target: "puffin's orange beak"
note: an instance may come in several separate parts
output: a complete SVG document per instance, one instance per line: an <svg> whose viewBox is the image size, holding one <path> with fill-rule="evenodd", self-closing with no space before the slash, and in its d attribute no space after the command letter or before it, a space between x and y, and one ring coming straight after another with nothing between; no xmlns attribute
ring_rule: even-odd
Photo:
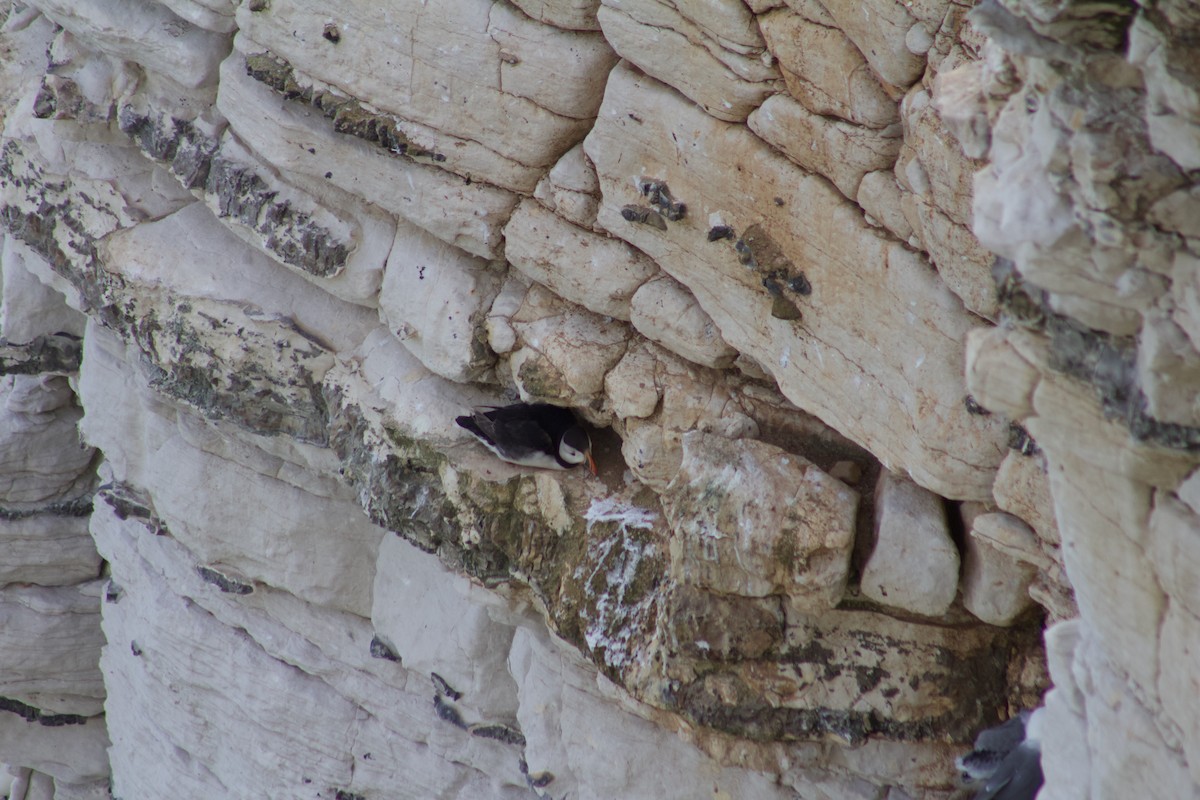
<svg viewBox="0 0 1200 800"><path fill-rule="evenodd" d="M598 477L598 470L594 459L589 449L589 451L585 453L589 470L594 476Z"/></svg>

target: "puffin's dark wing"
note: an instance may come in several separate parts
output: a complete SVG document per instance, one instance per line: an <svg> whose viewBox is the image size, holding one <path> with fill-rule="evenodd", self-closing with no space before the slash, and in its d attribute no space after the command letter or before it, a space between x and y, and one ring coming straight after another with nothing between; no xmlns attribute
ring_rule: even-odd
<svg viewBox="0 0 1200 800"><path fill-rule="evenodd" d="M476 417L483 416L497 423L516 424L527 422L534 422L549 433L550 437L556 440L562 432L578 424L573 412L565 408L545 403L519 403L503 407L493 408L481 414L477 412Z"/></svg>
<svg viewBox="0 0 1200 800"><path fill-rule="evenodd" d="M533 454L551 454L557 451L557 442L526 407L508 407L456 418L456 422L489 445L503 458L519 460Z"/></svg>

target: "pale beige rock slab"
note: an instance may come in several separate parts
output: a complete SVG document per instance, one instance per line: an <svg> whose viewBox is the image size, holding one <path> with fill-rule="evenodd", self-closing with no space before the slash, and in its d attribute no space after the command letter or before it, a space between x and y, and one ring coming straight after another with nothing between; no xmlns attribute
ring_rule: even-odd
<svg viewBox="0 0 1200 800"><path fill-rule="evenodd" d="M848 38L857 46L873 69L884 81L897 87L908 87L923 73L925 64L923 58L909 51L905 43L905 37L916 21L899 0L870 0L864 3L853 0L822 0L822 4Z"/></svg>
<svg viewBox="0 0 1200 800"><path fill-rule="evenodd" d="M866 173L860 182L856 202L866 213L865 221L873 225L881 225L902 242L913 244L919 243L915 237L913 228L902 212L902 192L892 170Z"/></svg>
<svg viewBox="0 0 1200 800"><path fill-rule="evenodd" d="M669 83L716 118L733 122L743 121L765 98L777 90L778 69L767 65L753 52L748 55L728 50L687 16L688 6L677 7L657 0L642 2L612 0L601 5L598 15L605 36L618 54L648 74ZM712 3L711 7L734 6L729 3Z"/></svg>
<svg viewBox="0 0 1200 800"><path fill-rule="evenodd" d="M66 783L83 783L107 778L110 772L108 752L109 740L105 718L100 716L89 717L82 724L55 726L49 726L27 721L17 714L7 712L0 716L0 750L10 765L24 765Z"/></svg>
<svg viewBox="0 0 1200 800"><path fill-rule="evenodd" d="M573 30L597 31L601 28L595 16L600 5L600 0L514 0L514 4L532 18L546 24Z"/></svg>
<svg viewBox="0 0 1200 800"><path fill-rule="evenodd" d="M1026 456L1011 450L1002 463L993 488L994 499L999 508L1022 519L1031 526L1042 540L1052 545L1060 544L1061 540L1054 514L1053 498L1051 494L1044 455Z"/></svg>
<svg viewBox="0 0 1200 800"><path fill-rule="evenodd" d="M383 10L368 0L342 4L338 9L339 42L331 43L322 36L330 15L327 6L314 0L252 12L243 4L236 13L240 32L259 46L281 56L314 80L333 86L350 96L368 99L378 110L397 116L403 131L417 146L446 156L442 168L515 191L531 192L542 172L585 134L601 94L605 74L613 62L612 52L599 34L570 32L540 25L501 5L461 0L432 6L413 0ZM515 48L515 64L507 63L499 37ZM537 75L555 74L555 81L536 81ZM257 52L248 42L238 45L248 52Z"/></svg>
<svg viewBox="0 0 1200 800"><path fill-rule="evenodd" d="M613 73L597 125L584 144L605 190L599 222L643 251L690 290L717 325L726 342L770 370L787 399L871 451L892 469L904 471L946 497L986 499L1003 453L1004 426L997 420L967 415L962 402L961 343L977 324L919 257L870 230L859 211L820 179L807 175L741 128L714 121L659 83L619 66ZM713 248L699 222L716 212L739 232L761 224L796 268L804 271L812 285L813 295L796 299L804 317L801 323L771 317L772 300L757 274L742 266L731 243ZM689 206L688 216L663 232L622 219L617 210L638 198L634 180L647 172L667 182L674 196ZM915 431L915 435L896 436L898 430Z"/></svg>
<svg viewBox="0 0 1200 800"><path fill-rule="evenodd" d="M829 179L845 197L852 200L857 197L863 176L869 172L885 169L894 164L902 141L899 136L890 135L810 112L800 103L783 94L778 94L769 98L748 117L749 128L802 167Z"/></svg>
<svg viewBox="0 0 1200 800"><path fill-rule="evenodd" d="M1163 705L1162 714L1171 721L1180 732L1183 750L1193 782L1200 785L1200 680L1194 667L1200 657L1200 617L1173 598L1166 611L1162 626L1160 641L1160 662L1165 665L1160 675L1157 688L1160 697L1171 699Z"/></svg>
<svg viewBox="0 0 1200 800"><path fill-rule="evenodd" d="M1075 714L1082 715L1085 711L1085 696L1075 676L1074 669L1075 654L1085 633L1085 626L1083 620L1076 618L1056 622L1046 627L1044 635L1048 671L1058 693L1058 699L1062 702Z"/></svg>
<svg viewBox="0 0 1200 800"><path fill-rule="evenodd" d="M621 418L646 418L653 414L657 407L661 396L656 377L657 360L647 347L634 343L618 363L605 377L605 394L612 404L614 413Z"/></svg>
<svg viewBox="0 0 1200 800"><path fill-rule="evenodd" d="M209 210L240 239L269 256L278 263L338 298L369 307L375 307L385 263L397 234L395 221L391 216L349 194L332 187L325 187L319 197L290 184L248 151L235 136L227 133L222 137L217 154L225 169L244 171L257 177L264 184L255 191L270 193L271 200L252 221L241 212L223 213L224 198L206 191L204 199ZM310 251L315 248L308 239L316 230L322 232L330 244L343 247L346 252L344 263L329 275L317 275L290 261L289 253ZM268 216L285 204L292 213L305 219L304 225L275 224Z"/></svg>
<svg viewBox="0 0 1200 800"><path fill-rule="evenodd" d="M589 399L602 392L605 374L617 363L625 352L630 334L626 323L597 315L565 301L539 285L535 284L528 288L506 322L515 335L517 345L509 357L509 372L523 399L557 400L575 406L587 405Z"/></svg>
<svg viewBox="0 0 1200 800"><path fill-rule="evenodd" d="M547 210L534 200L526 199L517 208L505 229L506 246L505 256L512 265L529 278L549 288L557 294L598 314L628 321L631 313L630 302L638 288L659 271L650 259L623 241L599 235L572 224Z"/></svg>
<svg viewBox="0 0 1200 800"><path fill-rule="evenodd" d="M864 595L881 604L928 616L944 615L954 601L958 587L960 556L951 538L942 499L912 482L891 472L884 472L875 489L875 545L863 568L861 587Z"/></svg>
<svg viewBox="0 0 1200 800"><path fill-rule="evenodd" d="M1160 666L1157 659L1157 638L1147 647L1147 637L1157 631L1166 600L1141 543L1134 538L1141 538L1150 514L1150 488L1120 473L1116 454L1103 445L1106 422L1087 396L1076 397L1070 414L1043 412L1025 423L1046 454L1051 488L1063 544L1062 555L1082 617L1092 628L1105 654L1145 691L1153 691ZM1053 392L1051 381L1042 381L1034 401ZM1129 435L1117 431L1117 443ZM1118 449L1128 451L1128 446L1122 441Z"/></svg>
<svg viewBox="0 0 1200 800"><path fill-rule="evenodd" d="M680 796L753 797L768 800L793 796L790 790L777 785L776 776L728 765L688 744L675 732L665 730L638 715L648 715L649 709L628 699L623 691L579 661L577 655L543 633L520 627L514 636L508 669L517 683L520 699L518 721L526 740L525 757L530 775L552 772L554 792L566 790L581 800L603 800L614 797L661 797Z"/></svg>
<svg viewBox="0 0 1200 800"><path fill-rule="evenodd" d="M578 226L588 229L595 228L600 193L598 180L594 169L584 152L581 142L564 154L535 188L534 195L545 207Z"/></svg>
<svg viewBox="0 0 1200 800"><path fill-rule="evenodd" d="M1200 515L1170 493L1160 489L1155 492L1153 509L1146 534L1146 551L1162 588L1170 598L1171 605L1180 605L1194 616L1200 616L1200 538L1195 533L1200 530Z"/></svg>
<svg viewBox="0 0 1200 800"><path fill-rule="evenodd" d="M431 702L433 685L396 664L369 656L371 628L364 618L313 608L286 593L263 587L249 595L232 597L197 579L190 553L166 537L149 537L139 522L118 520L109 508L97 509L96 532L102 549L118 568L113 574L121 589L120 597L106 608L105 626L111 643L104 656L111 683L109 720L119 719L112 752L115 782L138 791L176 772L159 761L168 752L187 754L187 774L178 777L191 796L268 797L322 798L330 786L365 795L393 793L404 786L418 796L440 796L454 787L471 796L515 797L524 786L510 748L482 739L439 719ZM171 656L188 650L185 636L207 644L186 661ZM163 696L183 697L188 704L173 716ZM240 746L230 731L245 730L256 746ZM133 656L129 643L136 641L143 655ZM285 720L286 734L274 731Z"/></svg>
<svg viewBox="0 0 1200 800"><path fill-rule="evenodd" d="M217 105L241 140L265 161L284 174L302 174L312 182L327 182L410 221L441 239L476 256L495 258L502 248L502 228L518 199L508 191L480 183L469 183L439 168L400 158L355 137L336 133L329 121L282 98L246 74L243 53L237 49L222 63ZM252 46L239 38L238 47Z"/></svg>
<svg viewBox="0 0 1200 800"><path fill-rule="evenodd" d="M1147 93L1146 119L1151 141L1156 149L1167 154L1184 170L1200 168L1200 94L1194 81L1194 70L1188 65L1194 54L1187 45L1156 27L1144 13L1139 13L1130 29L1129 60L1143 71Z"/></svg>
<svg viewBox="0 0 1200 800"><path fill-rule="evenodd" d="M1184 798L1200 796L1194 765L1191 772L1183 754L1165 741L1158 721L1131 691L1124 678L1093 651L1084 656L1082 668L1090 681L1086 714L1088 747L1090 751L1092 797L1105 800L1138 796Z"/></svg>
<svg viewBox="0 0 1200 800"><path fill-rule="evenodd" d="M1031 334L999 327L988 327L970 331L966 341L966 380L971 396L986 409L1004 414L1012 419L1022 419L1033 413L1033 395L1041 379L1038 361L1030 362L1013 340L1018 337L1027 340L1030 346L1047 353L1047 345Z"/></svg>
<svg viewBox="0 0 1200 800"><path fill-rule="evenodd" d="M74 714L92 716L102 712L105 689L97 663L104 640L100 630L100 581L93 581L75 586L50 587L32 586L9 586L0 591L0 659L0 695L30 705L46 714Z"/></svg>
<svg viewBox="0 0 1200 800"><path fill-rule="evenodd" d="M39 336L61 332L81 336L86 322L84 316L68 306L63 294L36 277L49 271L49 265L14 236L5 235L0 238L0 274L0 337L11 343L28 343ZM32 271L27 264L38 271Z"/></svg>
<svg viewBox="0 0 1200 800"><path fill-rule="evenodd" d="M405 222L399 222L383 276L378 302L381 322L431 371L452 381L467 382L478 379L491 369L496 359L485 343L484 320L499 289L500 274L484 260L464 252Z"/></svg>
<svg viewBox="0 0 1200 800"><path fill-rule="evenodd" d="M683 435L681 468L664 495L664 509L671 527L671 572L674 580L725 594L755 597L782 595L791 607L803 613L818 614L840 603L846 585L858 498L857 493L830 477L805 458L755 440L732 440L696 431Z"/></svg>
<svg viewBox="0 0 1200 800"><path fill-rule="evenodd" d="M1029 547L1037 554L1037 539L1032 530L1014 517L1003 514L984 514L976 518L965 545L963 557L962 594L964 607L982 621L999 626L1011 625L1032 603L1028 590L1037 570L1032 564L1014 557L1011 551L1015 547ZM1024 539L1020 542L1010 542L1013 537Z"/></svg>
<svg viewBox="0 0 1200 800"><path fill-rule="evenodd" d="M1158 421L1194 427L1200 424L1200 395L1196 390L1200 383L1200 356L1193 341L1173 320L1160 313L1153 313L1145 316L1138 340L1136 372L1139 384L1146 398L1146 412Z"/></svg>
<svg viewBox="0 0 1200 800"><path fill-rule="evenodd" d="M814 23L788 9L777 9L759 17L759 24L770 51L777 59L790 94L814 114L839 117L852 123L876 129L885 128L899 121L898 104L883 88L858 49L839 29Z"/></svg>
<svg viewBox="0 0 1200 800"><path fill-rule="evenodd" d="M47 512L26 517L0 520L0 550L5 554L0 560L0 586L13 583L35 584L45 586L74 584L97 577L102 563L88 534L86 517L62 516Z"/></svg>
<svg viewBox="0 0 1200 800"><path fill-rule="evenodd" d="M231 0L158 0L177 16L196 26L220 33L230 33L237 29L234 15L237 5Z"/></svg>
<svg viewBox="0 0 1200 800"><path fill-rule="evenodd" d="M683 357L704 366L721 369L729 368L738 352L724 342L715 324L686 287L666 274L644 283L632 297L631 320L634 327L647 338Z"/></svg>
<svg viewBox="0 0 1200 800"><path fill-rule="evenodd" d="M451 698L468 723L514 720L518 709L517 687L506 668L514 632L502 599L466 578L446 571L436 556L422 553L396 536L387 536L381 546L375 574L371 618L377 633L395 649L405 668L428 679L430 673L437 673L461 698Z"/></svg>
<svg viewBox="0 0 1200 800"><path fill-rule="evenodd" d="M38 375L8 375L0 379L0 464L0 493L6 505L24 507L67 499L83 493L91 479L90 464L95 451L81 444L76 428L83 411L72 403L72 396L64 378Z"/></svg>
<svg viewBox="0 0 1200 800"><path fill-rule="evenodd" d="M161 6L146 0L120 0L113 2L58 0L38 0L34 5L53 21L70 31L92 47L119 58L137 62L152 72L167 76L185 87L193 89L215 83L218 64L228 51L229 37L190 25Z"/></svg>
<svg viewBox="0 0 1200 800"><path fill-rule="evenodd" d="M1046 782L1038 797L1044 800L1090 800L1093 796L1091 789L1091 754L1089 750L1087 732L1087 722L1081 711L1068 707L1061 689L1057 688L1046 694L1043 721L1042 767Z"/></svg>
<svg viewBox="0 0 1200 800"><path fill-rule="evenodd" d="M151 494L156 511L173 535L193 550L205 565L237 579L261 582L286 589L313 603L368 615L374 558L383 532L364 518L351 490L330 477L309 477L288 460L241 440L146 390L130 390L144 381L122 343L94 325L87 334L79 392L90 412L82 426L85 437L103 450L118 477ZM130 401L116 407L103 398L123 395Z"/></svg>

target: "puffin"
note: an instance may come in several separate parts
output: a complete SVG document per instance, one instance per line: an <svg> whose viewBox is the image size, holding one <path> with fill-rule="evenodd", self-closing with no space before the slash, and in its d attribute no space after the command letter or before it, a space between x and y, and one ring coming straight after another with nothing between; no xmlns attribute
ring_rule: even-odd
<svg viewBox="0 0 1200 800"><path fill-rule="evenodd" d="M565 470L586 463L594 476L598 474L588 435L571 410L546 403L519 403L502 407L485 406L470 415L456 417L456 423L479 439L482 444L504 461L524 466Z"/></svg>
<svg viewBox="0 0 1200 800"><path fill-rule="evenodd" d="M983 731L978 735L972 752L956 760L956 765L971 788L978 789L973 800L1034 800L1043 782L1040 756L1044 706L1031 711L1023 711L1003 724Z"/></svg>

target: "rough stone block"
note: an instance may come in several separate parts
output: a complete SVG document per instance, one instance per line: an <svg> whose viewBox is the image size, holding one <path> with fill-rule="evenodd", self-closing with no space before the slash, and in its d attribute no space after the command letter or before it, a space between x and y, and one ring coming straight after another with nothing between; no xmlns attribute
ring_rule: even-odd
<svg viewBox="0 0 1200 800"><path fill-rule="evenodd" d="M414 226L400 223L385 269L379 300L380 320L433 373L457 382L477 380L491 369L496 357L486 345L485 318L499 289L500 275L485 262L437 239Z"/></svg>
<svg viewBox="0 0 1200 800"><path fill-rule="evenodd" d="M691 290L729 344L770 370L786 398L924 485L955 499L987 499L1008 431L1001 421L967 414L962 402L961 343L978 322L918 256L869 228L858 211L822 179L806 174L743 128L715 121L659 83L619 66L613 71L599 119L584 147L596 167L604 193L599 223L650 255L664 270ZM641 198L634 183L640 174L668 183L673 197L688 205L687 217L662 230L624 220L619 209ZM743 252L734 241L707 242L708 215L717 214L743 238ZM801 295L786 282L803 272L812 294ZM765 266L756 270L741 262L761 260ZM759 250L745 243L748 236L759 244Z"/></svg>
<svg viewBox="0 0 1200 800"><path fill-rule="evenodd" d="M0 411L0 492L4 505L13 508L26 508L71 498L86 491L92 479L91 462L94 456L92 448L81 445L76 428L83 411L73 404L73 396L64 378L45 375L9 375L0 378L0 399L4 404Z"/></svg>
<svg viewBox="0 0 1200 800"><path fill-rule="evenodd" d="M949 609L957 594L960 562L959 554L950 536L943 499L892 472L885 472L876 487L875 502L875 545L864 567L861 584L864 595L882 604L929 616L940 616Z"/></svg>
<svg viewBox="0 0 1200 800"><path fill-rule="evenodd" d="M857 196L863 176L869 172L885 169L893 165L900 150L901 140L897 131L880 132L810 112L802 105L782 93L769 98L748 117L749 128L781 151L790 159L806 169L828 178L846 198L854 200Z"/></svg>
<svg viewBox="0 0 1200 800"><path fill-rule="evenodd" d="M729 121L741 121L768 96L775 91L780 72L759 58L765 47L747 9L735 3L716 2L698 6L677 6L656 0L634 4L612 0L601 5L598 15L604 34L617 53L647 73L673 86L716 118ZM724 19L705 20L704 14L718 10ZM732 41L736 36L749 44ZM704 23L716 25L707 29Z"/></svg>
<svg viewBox="0 0 1200 800"><path fill-rule="evenodd" d="M632 297L631 319L634 326L643 335L684 358L708 367L721 369L731 365L738 352L724 342L715 324L688 289L671 277L664 275L642 285Z"/></svg>
<svg viewBox="0 0 1200 800"><path fill-rule="evenodd" d="M506 246L505 254L510 263L528 277L546 286L559 295L596 313L628 321L630 317L630 298L659 269L650 259L622 241L596 234L565 221L532 200L526 200L518 207L505 230Z"/></svg>
<svg viewBox="0 0 1200 800"><path fill-rule="evenodd" d="M534 197L549 209L570 222L587 229L595 227L600 194L598 181L593 167L579 144L564 154L544 178L540 180L534 192Z"/></svg>
<svg viewBox="0 0 1200 800"><path fill-rule="evenodd" d="M759 17L759 25L772 54L777 58L790 94L814 114L833 116L873 129L885 128L899 121L898 104L884 89L855 45L837 28L813 23L789 9L776 9Z"/></svg>
<svg viewBox="0 0 1200 800"><path fill-rule="evenodd" d="M984 514L975 518L963 555L962 593L964 607L981 620L993 625L1010 625L1033 604L1027 589L1038 571L1033 564L1014 556L1014 550L1028 558L1024 549L1032 549L1032 557L1041 560L1037 539L1032 529L1016 518L1003 514Z"/></svg>
<svg viewBox="0 0 1200 800"><path fill-rule="evenodd" d="M319 1L269 5L258 12L241 5L236 16L241 34L258 45L238 45L247 52L267 50L294 65L304 65L299 82L333 85L349 96L367 99L383 113L393 115L405 137L419 148L434 153L436 163L455 173L516 191L531 192L542 173L585 134L599 102L605 74L615 58L599 34L566 31L532 22L499 5L462 0L430 6L415 0L394 7L381 19L376 5L368 0L341 4L333 21L339 31L336 42L324 36L330 9ZM508 53L499 39L511 38L518 28L530 35L508 42L520 51ZM536 81L536 75L555 74L555 80ZM510 22L503 34L500 19Z"/></svg>
<svg viewBox="0 0 1200 800"><path fill-rule="evenodd" d="M5 554L0 560L0 586L13 583L35 584L44 586L69 585L97 577L102 563L87 532L86 510L64 509L63 511L45 510L14 518L0 519L0 549Z"/></svg>
<svg viewBox="0 0 1200 800"><path fill-rule="evenodd" d="M671 546L672 576L679 582L722 593L750 597L783 595L790 606L806 613L819 613L837 605L845 587L854 532L858 495L802 457L754 440L731 440L694 431L683 436L683 461L679 472L667 490L664 505L673 533Z"/></svg>

